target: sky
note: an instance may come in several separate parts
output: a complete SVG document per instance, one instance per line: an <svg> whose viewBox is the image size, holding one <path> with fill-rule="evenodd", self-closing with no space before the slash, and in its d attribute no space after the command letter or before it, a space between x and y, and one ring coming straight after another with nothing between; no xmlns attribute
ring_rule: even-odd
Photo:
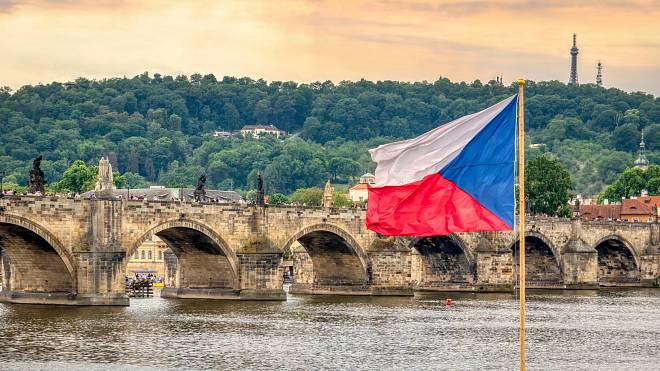
<svg viewBox="0 0 660 371"><path fill-rule="evenodd" d="M660 96L660 0L564 0L550 1L518 0L423 1L365 0L271 0L218 1L116 0L0 0L0 85L16 89L26 84L72 81L78 77L101 78L132 76L145 72L175 75L196 73L306 82L367 79L371 80L434 81L441 75L455 81L491 80L499 73L507 84L518 78L569 81L571 36L576 32L579 51L578 78L580 83L595 83L597 61L603 61L603 85L630 91L645 91Z"/></svg>

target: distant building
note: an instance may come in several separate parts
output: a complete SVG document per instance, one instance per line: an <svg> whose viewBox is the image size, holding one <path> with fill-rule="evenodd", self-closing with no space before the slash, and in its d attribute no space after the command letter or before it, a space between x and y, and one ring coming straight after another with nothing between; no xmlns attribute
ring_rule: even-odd
<svg viewBox="0 0 660 371"><path fill-rule="evenodd" d="M657 217L657 209L660 205L660 196L644 196L642 197L638 197L622 200L620 216L622 220L634 222L653 222Z"/></svg>
<svg viewBox="0 0 660 371"><path fill-rule="evenodd" d="M285 136L286 132L278 129L278 128L271 124L268 125L257 124L253 125L245 125L240 131L241 135L245 137L253 136L251 137L256 138L263 134L269 134L273 135L277 137Z"/></svg>
<svg viewBox="0 0 660 371"><path fill-rule="evenodd" d="M231 132L227 131L214 131L212 134L213 137L217 137L226 138L232 137L233 135Z"/></svg>
<svg viewBox="0 0 660 371"><path fill-rule="evenodd" d="M368 186L374 184L375 184L375 176L370 173L366 173L361 176L358 184L354 186L349 189L348 198L353 202L363 202L368 200Z"/></svg>
<svg viewBox="0 0 660 371"><path fill-rule="evenodd" d="M126 274L130 277L136 274L146 274L150 273L158 277L165 277L165 272L164 255L168 247L159 237L153 235L152 238L146 241L135 251L133 255L129 257Z"/></svg>
<svg viewBox="0 0 660 371"><path fill-rule="evenodd" d="M584 220L619 220L621 211L621 204L592 204L588 205L579 205L579 217ZM576 207L578 206L573 206L575 211L577 212Z"/></svg>
<svg viewBox="0 0 660 371"><path fill-rule="evenodd" d="M579 215L582 220L619 220L631 222L652 222L657 220L657 208L660 207L660 196L643 196L641 197L635 197L628 199L622 199L621 203L582 205L579 206ZM577 213L577 206L572 205L574 212Z"/></svg>

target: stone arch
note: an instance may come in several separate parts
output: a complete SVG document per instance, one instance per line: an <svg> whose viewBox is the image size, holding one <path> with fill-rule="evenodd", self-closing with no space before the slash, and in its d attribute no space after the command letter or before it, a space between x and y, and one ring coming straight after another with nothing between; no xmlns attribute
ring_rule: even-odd
<svg viewBox="0 0 660 371"><path fill-rule="evenodd" d="M474 268L475 266L475 261L473 253L470 249L466 248L468 246L462 238L455 234L451 234L444 236L433 236L436 237L445 237L454 244L461 249L466 256L466 258L471 267ZM419 241L429 237L415 237L410 240L409 247L412 249Z"/></svg>
<svg viewBox="0 0 660 371"><path fill-rule="evenodd" d="M473 256L462 239L454 234L443 236L414 237L408 245L411 250L418 252L413 256L412 269L412 279L419 288L430 288L434 287L445 288L457 288L473 284L476 276L476 269Z"/></svg>
<svg viewBox="0 0 660 371"><path fill-rule="evenodd" d="M560 252L556 247L546 236L539 232L525 232L525 254L526 282L529 287L542 287L563 286L563 267ZM518 256L519 236L517 233L510 247L513 257L514 277L518 277Z"/></svg>
<svg viewBox="0 0 660 371"><path fill-rule="evenodd" d="M5 257L2 261L4 275L2 279L6 281L7 287L3 286L3 290L35 292L75 292L77 287L77 265L73 256L64 246L48 229L33 221L22 217L9 214L0 214L0 249Z"/></svg>
<svg viewBox="0 0 660 371"><path fill-rule="evenodd" d="M345 230L335 225L327 223L319 223L302 228L291 236L282 247L283 252L297 240L305 250L305 254L294 254L294 272L296 285L308 285L316 287L325 286L366 286L370 281L370 265L368 257L361 245Z"/></svg>
<svg viewBox="0 0 660 371"><path fill-rule="evenodd" d="M208 288L237 289L239 286L239 268L238 259L235 253L229 246L227 242L208 225L197 221L186 219L177 219L163 222L150 228L132 243L127 251L126 262L144 242L156 235L165 242L176 257L177 267L172 271L175 277L171 277L170 283L182 288Z"/></svg>
<svg viewBox="0 0 660 371"><path fill-rule="evenodd" d="M637 284L640 280L640 271L639 258L631 244L624 238L618 235L612 234L601 238L594 244L594 249L597 253L598 269L598 281L600 285L604 286L626 284Z"/></svg>

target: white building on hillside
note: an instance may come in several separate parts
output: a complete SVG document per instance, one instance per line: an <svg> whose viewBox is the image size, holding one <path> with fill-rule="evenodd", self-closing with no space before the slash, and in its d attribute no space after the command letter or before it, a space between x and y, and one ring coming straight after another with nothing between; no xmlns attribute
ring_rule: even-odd
<svg viewBox="0 0 660 371"><path fill-rule="evenodd" d="M254 125L245 125L242 129L241 127L240 133L245 137L251 136L257 138L263 134L270 134L274 135L279 138L281 136L285 136L286 132L278 129L278 128L271 124L268 125L256 124Z"/></svg>
<svg viewBox="0 0 660 371"><path fill-rule="evenodd" d="M375 184L375 176L370 173L366 173L361 176L358 184L354 186L349 189L348 197L351 201L356 202L364 202L368 200L368 186Z"/></svg>

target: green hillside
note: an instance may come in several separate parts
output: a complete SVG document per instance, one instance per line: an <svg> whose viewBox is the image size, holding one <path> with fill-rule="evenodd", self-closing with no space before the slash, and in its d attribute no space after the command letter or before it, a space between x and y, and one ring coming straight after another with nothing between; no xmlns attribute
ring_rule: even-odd
<svg viewBox="0 0 660 371"><path fill-rule="evenodd" d="M78 159L95 164L102 155L108 156L118 171L138 174L150 181L170 186L192 186L201 173L208 174L208 187L249 189L257 172L262 172L268 192L289 193L299 187L322 186L327 178L346 183L373 167L366 149L396 139L412 137L450 120L479 110L515 93L515 86L502 86L494 82L453 83L444 77L432 82L361 81L340 83L322 82L304 84L225 77L218 81L213 75L165 76L144 74L130 78L118 78L95 81L81 78L72 83L25 86L13 92L6 88L0 90L0 170L8 174L4 181L25 184L32 157L44 154L43 168L49 183L57 181L68 166ZM545 152L556 156L571 174L576 193L592 194L600 192L634 161L643 127L647 146L647 157L654 163L660 163L660 100L647 93L631 93L589 85L571 86L555 81L526 84L526 115L530 158ZM216 130L239 130L244 124L271 123L293 135L284 141L273 138L250 139L222 139L207 135Z"/></svg>

